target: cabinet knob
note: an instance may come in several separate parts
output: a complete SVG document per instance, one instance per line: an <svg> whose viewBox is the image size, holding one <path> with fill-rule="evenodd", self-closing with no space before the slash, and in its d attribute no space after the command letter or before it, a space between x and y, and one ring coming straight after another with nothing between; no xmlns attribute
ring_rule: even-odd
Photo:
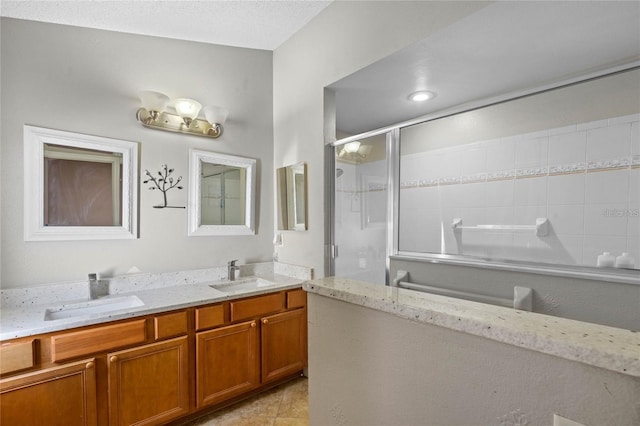
<svg viewBox="0 0 640 426"><path fill-rule="evenodd" d="M267 324L268 323L268 319L263 319L262 322L263 324Z"/></svg>
<svg viewBox="0 0 640 426"><path fill-rule="evenodd" d="M110 362L114 363L118 361L118 357L114 355L115 356L111 356L110 358Z"/></svg>
<svg viewBox="0 0 640 426"><path fill-rule="evenodd" d="M88 362L85 366L86 369L92 369L94 367L94 363L92 362Z"/></svg>
<svg viewBox="0 0 640 426"><path fill-rule="evenodd" d="M252 322L250 325L251 328L256 327L256 322Z"/></svg>

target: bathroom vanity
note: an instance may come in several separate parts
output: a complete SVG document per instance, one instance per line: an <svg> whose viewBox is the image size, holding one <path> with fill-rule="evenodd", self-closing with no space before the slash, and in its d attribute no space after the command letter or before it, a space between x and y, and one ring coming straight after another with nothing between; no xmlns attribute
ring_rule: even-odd
<svg viewBox="0 0 640 426"><path fill-rule="evenodd" d="M163 287L110 296L102 300L114 299L129 304L134 296L143 305L117 309L101 313L85 310L92 303L59 305L57 311L48 304L16 308L15 316L3 309L0 354L1 424L49 424L51 418L64 425L97 425L162 424L187 417L204 410L213 410L278 384L302 373L307 360L306 293L300 288L302 280L276 274L267 274L235 282L221 281ZM46 320L47 313L68 312L62 316Z"/></svg>

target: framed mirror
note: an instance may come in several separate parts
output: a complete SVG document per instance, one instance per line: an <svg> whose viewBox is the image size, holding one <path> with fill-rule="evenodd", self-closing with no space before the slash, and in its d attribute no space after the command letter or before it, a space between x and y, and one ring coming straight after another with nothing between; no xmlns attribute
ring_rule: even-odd
<svg viewBox="0 0 640 426"><path fill-rule="evenodd" d="M137 190L138 168L138 143L81 134L24 125L24 241L122 239L137 239Z"/></svg>
<svg viewBox="0 0 640 426"><path fill-rule="evenodd" d="M278 219L278 230L292 230L303 231L307 229L307 195L306 164L302 162L296 164L276 169L277 191Z"/></svg>
<svg viewBox="0 0 640 426"><path fill-rule="evenodd" d="M188 211L188 236L233 235L250 235L255 234L255 198L256 160L247 158L191 149L190 151Z"/></svg>

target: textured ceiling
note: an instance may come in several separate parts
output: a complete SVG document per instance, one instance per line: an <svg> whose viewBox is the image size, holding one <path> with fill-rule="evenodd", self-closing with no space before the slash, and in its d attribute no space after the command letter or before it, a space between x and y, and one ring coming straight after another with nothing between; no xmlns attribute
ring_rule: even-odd
<svg viewBox="0 0 640 426"><path fill-rule="evenodd" d="M0 16L122 32L265 50L274 50L329 5L331 1L297 0L222 1L218 0L196 1L154 1L146 0L118 1L78 0L64 1L0 0Z"/></svg>

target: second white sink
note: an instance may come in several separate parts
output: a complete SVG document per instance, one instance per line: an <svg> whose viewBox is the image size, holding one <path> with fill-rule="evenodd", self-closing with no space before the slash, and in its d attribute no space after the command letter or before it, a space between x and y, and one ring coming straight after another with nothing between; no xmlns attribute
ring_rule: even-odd
<svg viewBox="0 0 640 426"><path fill-rule="evenodd" d="M137 307L144 306L144 303L136 296L126 296L93 300L70 304L65 304L45 309L44 321L47 321L77 317L81 317L104 313Z"/></svg>
<svg viewBox="0 0 640 426"><path fill-rule="evenodd" d="M215 289L228 294L239 293L247 291L256 290L276 285L273 282L259 278L253 278L251 279L241 280L233 282L227 282L211 285L209 286Z"/></svg>

